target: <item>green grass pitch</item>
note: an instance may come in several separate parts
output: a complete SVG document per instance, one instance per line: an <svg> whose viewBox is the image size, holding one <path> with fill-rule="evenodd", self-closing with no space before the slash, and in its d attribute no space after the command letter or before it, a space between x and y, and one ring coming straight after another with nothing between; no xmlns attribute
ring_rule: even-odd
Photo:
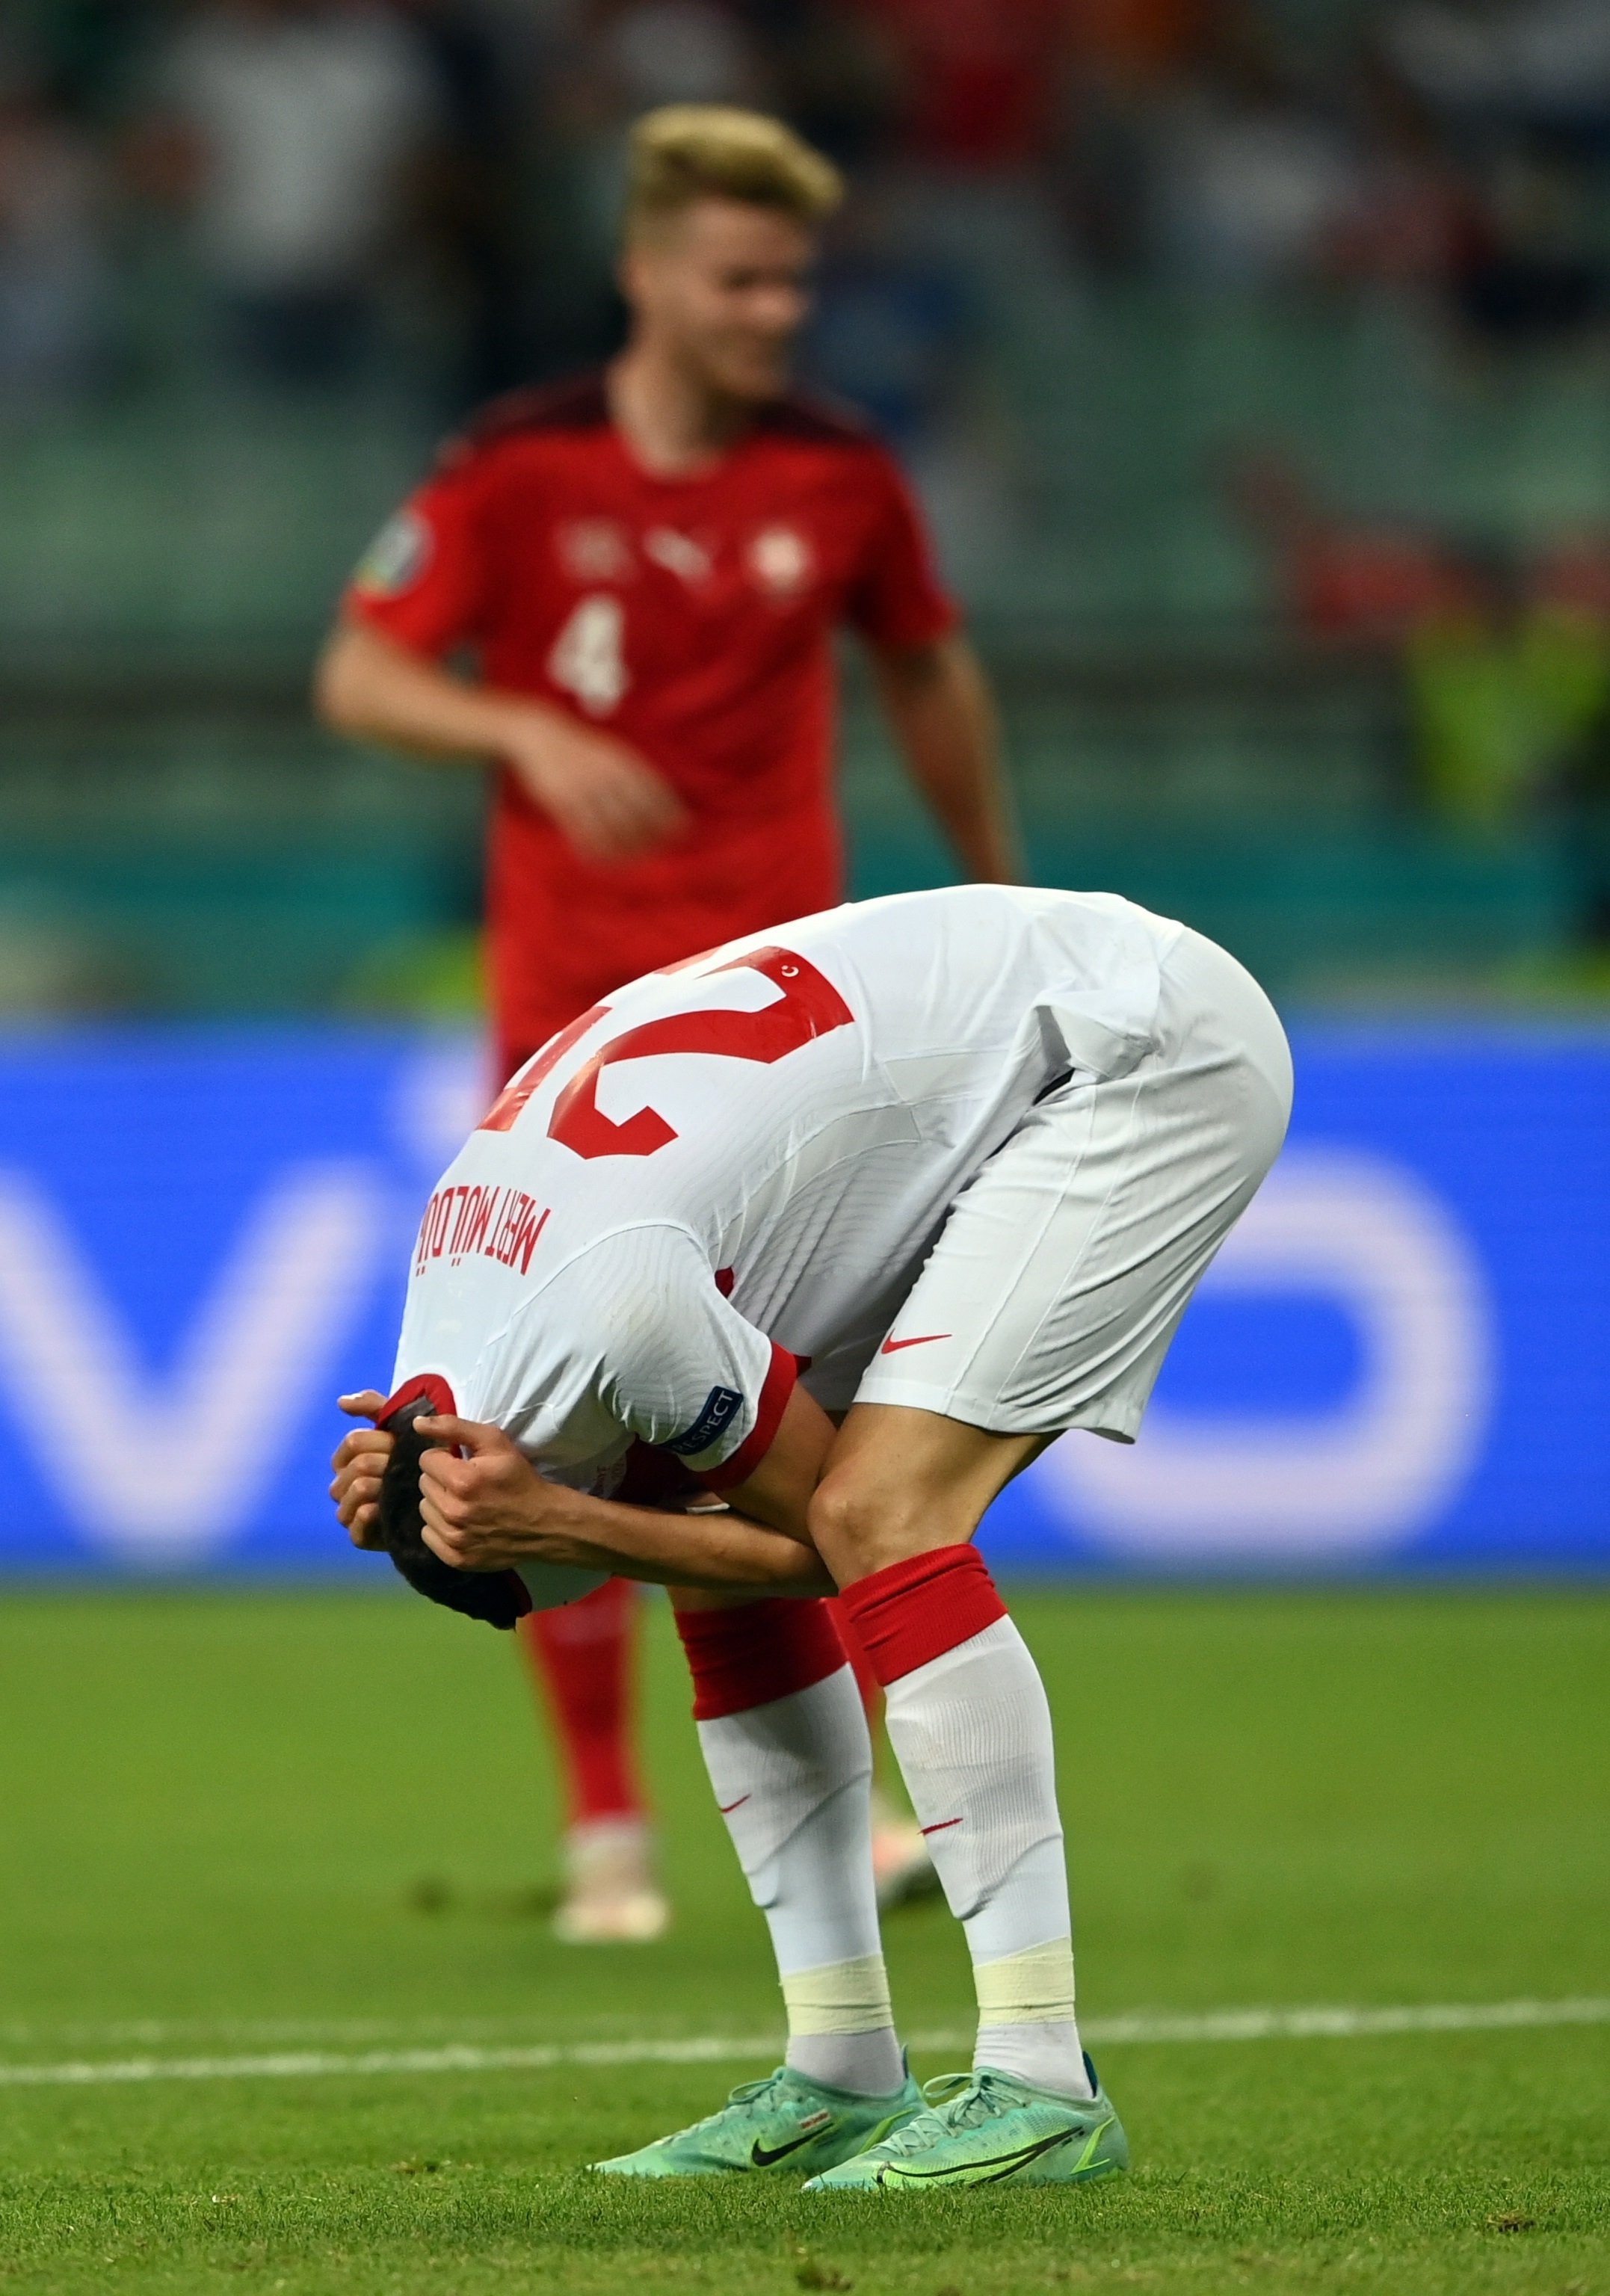
<svg viewBox="0 0 1610 2296"><path fill-rule="evenodd" d="M699 1775L679 1663L658 1600L650 1603L646 1731L679 1918L661 1946L587 1953L549 1942L552 1807L516 1659L506 1641L398 1594L150 1592L12 1595L0 1614L0 2296L15 2292L562 2292L709 2291L747 2296L853 2286L866 2296L990 2296L1019 2290L1485 2292L1610 2296L1610 2026L1108 2046L1097 2054L1134 2144L1136 2173L1084 2191L813 2204L785 2181L623 2190L587 2180L578 2165L693 2118L768 2061L23 2086L3 2069L80 2062L765 2035L778 2024L765 1945ZM1087 2018L1272 2005L1476 2003L1610 1995L1610 1595L1559 1591L1101 1591L1023 1595L1017 1612L1044 1665L1057 1718ZM959 1934L933 1905L891 1920L887 1939L898 2011L912 2031L965 2028L970 1996ZM949 2070L961 2053L927 2051L918 2072Z"/></svg>

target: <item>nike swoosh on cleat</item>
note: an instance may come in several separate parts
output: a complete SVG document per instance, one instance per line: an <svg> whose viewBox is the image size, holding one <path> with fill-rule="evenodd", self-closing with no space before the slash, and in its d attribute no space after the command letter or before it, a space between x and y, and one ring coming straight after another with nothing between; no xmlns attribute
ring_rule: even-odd
<svg viewBox="0 0 1610 2296"><path fill-rule="evenodd" d="M961 2164L959 2169L924 2171L887 2162L879 2171L880 2183L891 2176L895 2181L945 2181L962 2173L993 2172L981 2181L999 2181L1035 2159L1077 2140L1083 2131L1072 2130L1058 2132L994 2160L970 2161Z"/></svg>
<svg viewBox="0 0 1610 2296"><path fill-rule="evenodd" d="M753 2168L763 2169L775 2164L827 2132L826 2128L813 2128L776 2148L765 2148L757 2138L752 2149L751 2161Z"/></svg>
<svg viewBox="0 0 1610 2296"><path fill-rule="evenodd" d="M948 1339L954 1335L948 1333L924 1335L898 1340L891 1338L886 1339L880 1350L881 1354L887 1355L912 1347Z"/></svg>
<svg viewBox="0 0 1610 2296"><path fill-rule="evenodd" d="M719 1805L719 1813L724 1816L731 1813L740 1807L751 1798L751 1794L746 1792L729 1805Z"/></svg>

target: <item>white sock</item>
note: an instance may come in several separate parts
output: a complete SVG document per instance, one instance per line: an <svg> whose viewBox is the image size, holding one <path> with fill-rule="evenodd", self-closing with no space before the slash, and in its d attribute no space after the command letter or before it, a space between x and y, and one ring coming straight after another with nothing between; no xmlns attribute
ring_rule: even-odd
<svg viewBox="0 0 1610 2296"><path fill-rule="evenodd" d="M754 1899L767 1919L789 2016L788 2065L812 2079L861 2094L885 2095L901 2086L905 2069L893 2026L878 1926L870 1840L871 1750L865 1716L852 1670L847 1666L801 1692L696 1725L712 1786Z"/></svg>
<svg viewBox="0 0 1610 2296"><path fill-rule="evenodd" d="M886 1726L951 1910L963 1923L973 1967L981 2013L974 2062L1080 2099L1091 2095L1074 2015L1070 1911L1049 1714L1039 1672L1012 1620L1002 1618L960 1644L895 1679L887 1688Z"/></svg>
<svg viewBox="0 0 1610 2296"><path fill-rule="evenodd" d="M1037 2086L1085 2097L1091 2094L1075 2018L1072 1936L1065 1935L996 1959L974 1962L974 1978L979 2015L973 2062L975 2070L986 2067L1012 2073ZM1070 2079L1070 2068L1077 2068L1078 2087Z"/></svg>

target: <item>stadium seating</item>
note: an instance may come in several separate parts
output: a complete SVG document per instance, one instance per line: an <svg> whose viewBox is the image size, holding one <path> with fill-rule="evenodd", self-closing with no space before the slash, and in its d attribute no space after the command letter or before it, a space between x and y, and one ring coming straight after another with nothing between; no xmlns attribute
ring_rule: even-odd
<svg viewBox="0 0 1610 2296"><path fill-rule="evenodd" d="M1269 572L1224 503L1226 457L1252 439L1289 447L1340 509L1516 537L1610 521L1610 467L1593 373L1565 353L1480 373L1391 302L1248 302L1109 289L1009 331L980 383L996 404L993 543L951 543L1001 689L1034 871L1044 879L1111 884L1217 932L1288 995L1483 979L1560 948L1572 925L1569 872L1544 829L1496 849L1469 849L1416 814L1402 703L1390 664L1306 653L1280 627ZM429 452L420 410L393 401L341 408L157 391L40 417L0 435L0 693L14 732L0 769L9 832L0 866L0 1004L44 1000L173 1011L292 1010L415 999L418 982L445 979L429 951L462 944L472 915L480 805L472 782L366 759L313 733L304 716L308 660L346 564ZM947 866L852 683L846 776L859 891L933 881ZM379 826L354 862L341 832L359 819Z"/></svg>

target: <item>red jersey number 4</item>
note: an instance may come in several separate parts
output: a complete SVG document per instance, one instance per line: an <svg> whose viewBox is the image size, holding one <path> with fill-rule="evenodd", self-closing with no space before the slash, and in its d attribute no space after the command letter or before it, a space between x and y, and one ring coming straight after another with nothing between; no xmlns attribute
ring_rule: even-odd
<svg viewBox="0 0 1610 2296"><path fill-rule="evenodd" d="M614 1155L648 1157L677 1138L677 1133L658 1111L647 1105L618 1123L597 1107L598 1078L605 1068L629 1060L663 1054L700 1054L771 1064L820 1036L851 1023L854 1015L833 985L802 956L776 946L752 951L716 972L755 971L781 989L781 996L759 1010L711 1009L660 1016L605 1043L561 1090L549 1119L548 1136L584 1159ZM573 1022L505 1089L479 1128L505 1132L563 1054L604 1014L600 1006Z"/></svg>

